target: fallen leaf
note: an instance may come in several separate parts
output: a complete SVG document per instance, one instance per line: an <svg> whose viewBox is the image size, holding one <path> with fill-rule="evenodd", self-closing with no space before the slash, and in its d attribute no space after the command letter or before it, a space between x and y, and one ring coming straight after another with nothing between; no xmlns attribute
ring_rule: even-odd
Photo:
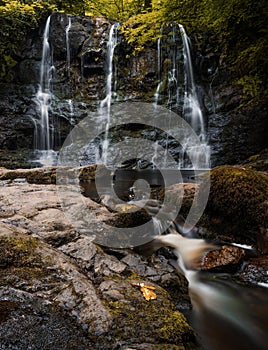
<svg viewBox="0 0 268 350"><path fill-rule="evenodd" d="M156 297L156 293L155 293L150 289L146 288L146 286L142 287L140 289L143 294L144 297L147 301L156 299L157 295Z"/></svg>
<svg viewBox="0 0 268 350"><path fill-rule="evenodd" d="M128 204L120 206L119 210L117 211L122 212L132 212L137 210L137 206L133 205L126 205Z"/></svg>
<svg viewBox="0 0 268 350"><path fill-rule="evenodd" d="M143 294L144 298L148 301L153 300L157 298L157 296L155 292L152 291L156 289L156 288L152 286L146 285L143 283L135 282L130 283L134 286L138 286Z"/></svg>

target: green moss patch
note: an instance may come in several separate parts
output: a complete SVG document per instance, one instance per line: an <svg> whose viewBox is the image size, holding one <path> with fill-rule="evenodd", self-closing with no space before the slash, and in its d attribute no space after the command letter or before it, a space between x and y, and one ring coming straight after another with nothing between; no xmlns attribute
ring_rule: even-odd
<svg viewBox="0 0 268 350"><path fill-rule="evenodd" d="M236 236L244 235L249 236L254 241L256 232L259 232L260 228L268 227L268 176L253 170L231 166L221 166L212 170L210 176L210 190L209 197L205 213L210 218L209 226L219 232ZM207 186L206 181L202 186Z"/></svg>
<svg viewBox="0 0 268 350"><path fill-rule="evenodd" d="M195 343L195 337L192 329L188 324L185 318L180 312L176 310L168 294L158 285L154 291L158 297L154 300L146 301L143 296L138 286L133 286L130 280L125 282L120 282L124 285L120 287L120 292L124 291L124 296L125 300L104 300L105 306L108 308L114 319L110 330L110 334L113 338L131 343L136 342L138 343L165 344L170 347L173 344L183 349L186 344L191 343Z"/></svg>
<svg viewBox="0 0 268 350"><path fill-rule="evenodd" d="M20 237L14 237L0 236L0 244L1 248L0 253L0 267L4 267L15 266L19 267L26 266L31 266L38 265L42 262L35 252L37 247L37 243L35 239L31 237L27 237L27 239Z"/></svg>

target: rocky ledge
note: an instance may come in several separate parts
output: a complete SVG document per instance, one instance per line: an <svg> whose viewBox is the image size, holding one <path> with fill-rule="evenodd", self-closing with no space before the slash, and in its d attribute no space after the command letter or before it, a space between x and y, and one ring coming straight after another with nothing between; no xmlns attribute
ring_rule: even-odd
<svg viewBox="0 0 268 350"><path fill-rule="evenodd" d="M130 349L180 349L184 347L198 348L194 333L178 307L191 308L187 290L187 282L184 277L176 272L163 255L156 256L154 261L144 259L130 250L108 250L94 244L91 237L78 233L66 219L62 210L57 193L57 187L54 183L55 167L38 169L13 171L1 170L1 187L0 238L1 242L0 263L0 325L0 344L6 349L28 349L30 346L35 349ZM94 212L99 221L110 218L114 215L104 206L85 197L86 203ZM146 301L141 290L143 284L156 296ZM90 177L89 169L83 173Z"/></svg>
<svg viewBox="0 0 268 350"><path fill-rule="evenodd" d="M108 220L115 221L123 219L118 213L108 209L104 202L98 203L84 196L85 205L94 213L95 217L87 231L78 232L66 218L62 209L55 183L56 168L44 168L25 170L0 170L1 199L0 222L0 238L1 244L0 263L0 344L5 349L17 350L34 349L134 349L200 349L194 332L181 311L191 309L187 283L183 275L177 272L169 261L173 253L167 249L161 250L151 258L144 258L130 249L115 249L97 245L92 242L92 232L99 232L101 223ZM207 255L203 260L201 268L205 270L228 266L236 266L236 272L242 282L249 283L256 282L252 277L252 270L262 283L267 271L267 259L249 258L242 248L231 248L227 245ZM80 179L89 180L94 178L96 166L79 168ZM191 202L190 198L197 185L186 184L186 198L183 205L186 212ZM138 216L139 220L145 218L148 213ZM247 258L246 268L240 269ZM129 209L121 207L121 214ZM77 171L73 169L66 168L66 171ZM134 211L134 220L138 219Z"/></svg>

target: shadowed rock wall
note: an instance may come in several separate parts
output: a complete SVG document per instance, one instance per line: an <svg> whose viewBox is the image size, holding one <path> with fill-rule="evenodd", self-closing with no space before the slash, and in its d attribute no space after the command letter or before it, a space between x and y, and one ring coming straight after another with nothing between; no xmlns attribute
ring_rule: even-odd
<svg viewBox="0 0 268 350"><path fill-rule="evenodd" d="M55 68L52 81L53 98L51 102L50 119L57 131L57 136L54 147L58 148L62 144L72 127L96 108L105 96L106 75L107 69L106 63L107 43L110 28L114 21L98 17L85 17L71 16L71 25L68 35L70 64L67 59L66 29L69 19L67 15L60 13L54 13L51 17L49 41L52 50L53 62ZM196 49L193 54L197 85L202 109L207 121L209 141L212 149L212 166L229 163L234 164L258 152L267 146L266 138L268 125L267 118L267 102L265 101L256 106L238 108L241 101L239 89L233 87L227 82L231 80L226 73L226 67L221 66L219 58L212 53L203 57ZM26 160L34 146L34 120L38 119L39 113L35 97L38 90L42 52L42 40L45 22L39 29L29 34L15 51L15 56L17 64L13 69L13 77L9 83L0 83L0 156L2 160L2 165L10 167L25 166L23 161L16 165L16 159L22 158ZM116 100L121 101L130 99L153 102L158 80L157 47L156 43L152 43L146 47L144 51L134 55L134 50L126 41L121 34L118 34L118 43L115 49L114 63L116 64Z"/></svg>

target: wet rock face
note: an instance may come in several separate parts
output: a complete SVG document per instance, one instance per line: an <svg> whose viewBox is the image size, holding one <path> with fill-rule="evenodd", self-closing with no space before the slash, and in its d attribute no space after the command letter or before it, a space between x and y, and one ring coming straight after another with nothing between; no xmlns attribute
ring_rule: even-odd
<svg viewBox="0 0 268 350"><path fill-rule="evenodd" d="M263 256L265 257L252 258L247 261L242 270L240 275L240 279L244 282L251 283L256 283L256 281L260 284L266 284L267 286L268 279L267 274L268 264L268 260L267 256Z"/></svg>
<svg viewBox="0 0 268 350"><path fill-rule="evenodd" d="M105 97L107 65L107 44L110 29L114 21L99 17L88 17L70 16L60 13L53 13L50 20L49 43L53 56L53 75L51 86L53 96L51 105L49 109L50 122L54 124L57 136L54 142L54 148L60 147L75 123L80 121L99 106L99 102ZM40 71L41 67L43 34L45 23L39 29L29 34L16 50L17 65L14 69L14 79L11 83L0 84L0 149L17 150L19 159L19 149L34 149L34 121L38 120L40 113L36 96L40 81ZM114 58L117 68L117 100L123 100L130 98L135 98L147 100L153 96L157 82L157 56L156 45L154 45L137 56L133 55L133 49L118 31L118 43L115 49ZM71 98L73 101L73 105L68 104ZM6 165L11 167L10 162L6 162ZM24 164L20 161L17 167Z"/></svg>
<svg viewBox="0 0 268 350"><path fill-rule="evenodd" d="M194 53L196 80L199 90L200 101L208 126L208 140L211 147L211 163L212 167L224 164L237 164L267 147L266 136L268 132L267 113L267 97L254 104L246 104L242 97L243 94L240 86L232 84L233 78L229 72L229 67L225 65L221 59L220 55L210 52L205 54L198 51L199 43L197 38L193 37L193 44L197 49Z"/></svg>
<svg viewBox="0 0 268 350"><path fill-rule="evenodd" d="M114 21L99 17L91 17L67 16L61 13L53 13L51 19L49 40L53 53L53 64L55 68L52 81L53 98L51 106L50 117L54 124L56 130L60 131L54 147L60 147L74 125L98 107L100 101L105 97L105 91L107 67L106 59L109 31ZM262 101L256 106L246 106L237 110L241 102L239 89L228 84L228 78L225 67L220 67L219 58L210 53L206 56L195 54L195 71L197 75L197 89L202 107L208 126L208 137L212 152L211 162L213 166L220 164L234 164L258 152L266 146L267 123L266 119L267 111L267 101ZM18 150L17 157L19 158L21 148L32 149L34 145L33 139L34 133L34 120L38 119L39 113L36 101L36 94L38 90L42 53L42 39L45 23L39 29L30 33L15 50L17 63L13 73L14 80L9 83L0 84L0 149ZM118 30L118 42L114 52L114 61L117 67L116 99L120 101L131 99L153 102L158 81L157 54L156 42L151 43L140 53L133 55L134 51ZM12 162L6 161L7 166L13 167ZM25 161L19 161L19 166L24 166ZM67 54L67 37L70 50ZM71 108L69 102L70 98L74 101ZM70 31L66 30L71 22Z"/></svg>
<svg viewBox="0 0 268 350"><path fill-rule="evenodd" d="M15 96L10 96L3 99L0 103L0 149L16 150L20 148L33 148L33 139L34 125L32 121L26 116L24 114L27 108L25 104L17 101Z"/></svg>
<svg viewBox="0 0 268 350"><path fill-rule="evenodd" d="M268 131L268 127L266 118L267 112L267 101L262 101L256 106L251 106L240 108L234 107L230 110L227 111L219 109L217 113L209 117L209 137L212 150L212 157L211 161L213 166L224 164L237 164L251 156L258 153L267 146L266 136ZM217 98L222 99L219 95Z"/></svg>

